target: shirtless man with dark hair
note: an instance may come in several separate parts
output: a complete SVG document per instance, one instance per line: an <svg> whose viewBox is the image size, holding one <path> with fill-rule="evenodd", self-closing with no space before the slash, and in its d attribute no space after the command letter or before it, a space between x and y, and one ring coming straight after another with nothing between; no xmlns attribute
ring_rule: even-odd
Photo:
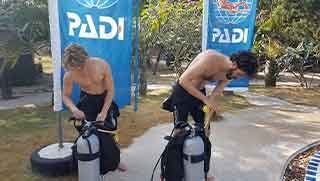
<svg viewBox="0 0 320 181"><path fill-rule="evenodd" d="M170 97L170 109L175 112L175 125L177 126L174 134L178 134L180 130L179 126L181 122L186 122L190 114L197 125L204 127L205 114L202 109L204 105L208 106L210 111L214 112L218 111L218 106L216 101L216 97L221 95L226 85L233 79L238 79L243 76L254 77L258 68L258 64L255 55L248 51L240 51L231 55L230 57L213 50L207 50L207 51L200 53L191 63L186 70L181 76L176 84ZM206 95L205 85L209 82L214 80L218 83L210 95ZM207 181L213 181L214 177L207 177ZM210 164L210 156L207 154L207 160ZM204 144L211 145L208 142Z"/></svg>
<svg viewBox="0 0 320 181"><path fill-rule="evenodd" d="M233 54L229 57L214 50L207 50L207 51L200 53L192 62L181 76L173 89L172 98L172 104L176 107L177 115L177 122L186 121L189 114L190 113L194 120L199 123L203 124L204 120L204 114L201 109L203 105L207 105L211 111L218 111L218 107L216 101L216 97L222 94L225 87L231 79L238 79L243 76L254 77L257 71L258 65L255 55L248 51L240 51ZM210 81L217 81L217 85L213 91L209 96L206 96L204 86Z"/></svg>

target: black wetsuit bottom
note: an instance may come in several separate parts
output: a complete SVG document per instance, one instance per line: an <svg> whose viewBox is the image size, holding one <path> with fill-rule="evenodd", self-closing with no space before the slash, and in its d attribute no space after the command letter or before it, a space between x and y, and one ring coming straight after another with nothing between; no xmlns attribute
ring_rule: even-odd
<svg viewBox="0 0 320 181"><path fill-rule="evenodd" d="M100 171L103 175L109 172L109 171L113 171L117 169L120 162L120 150L117 144L114 139L112 134L97 131L99 132L96 133L99 139L100 147ZM80 110L84 112L87 121L96 121L97 116L101 111L104 105L105 98L107 94L107 92L97 95L90 94L83 91L81 91L80 100L77 106ZM117 130L117 118L119 115L119 110L117 105L113 101L108 111L107 117L102 125L96 126L100 129L111 131Z"/></svg>
<svg viewBox="0 0 320 181"><path fill-rule="evenodd" d="M175 115L176 117L175 124L177 124L180 122L186 122L188 118L189 114L190 114L195 122L195 123L199 124L203 126L205 117L205 113L202 111L202 107L205 106L203 102L197 98L193 96L188 92L177 82L175 86L173 87L173 91L171 96L172 102L173 107L174 105ZM199 90L205 95L206 95L206 90L204 89Z"/></svg>

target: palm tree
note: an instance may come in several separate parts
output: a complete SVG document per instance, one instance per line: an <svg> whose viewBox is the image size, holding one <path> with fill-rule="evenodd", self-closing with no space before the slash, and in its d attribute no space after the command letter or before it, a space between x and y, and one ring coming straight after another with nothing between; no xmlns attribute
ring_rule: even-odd
<svg viewBox="0 0 320 181"><path fill-rule="evenodd" d="M26 1L20 0L1 0L0 3L0 72L2 95L4 99L12 97L11 92L10 84L8 82L8 73L10 69L14 66L19 57L22 52L27 50L31 53L36 53L41 48L49 45L49 29L48 16L47 1L43 0Z"/></svg>

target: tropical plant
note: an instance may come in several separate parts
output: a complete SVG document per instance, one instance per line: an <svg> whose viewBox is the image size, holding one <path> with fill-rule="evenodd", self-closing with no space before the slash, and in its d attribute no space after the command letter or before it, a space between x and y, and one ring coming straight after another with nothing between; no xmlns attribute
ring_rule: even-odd
<svg viewBox="0 0 320 181"><path fill-rule="evenodd" d="M296 47L303 41L307 39L314 44L319 44L320 40L320 21L317 19L320 15L320 10L319 12L320 5L318 0L306 0L302 1L298 0L261 0L259 2L259 6L257 18L257 28L254 47L260 56L265 57L268 64L273 64L276 66L268 66L273 68L277 67L279 63L278 60L285 54L288 47ZM269 82L274 82L278 76L280 69L276 69L276 71L272 70L266 70L273 73L266 74L266 87ZM318 56L319 47L316 52ZM274 81L267 81L272 79Z"/></svg>
<svg viewBox="0 0 320 181"><path fill-rule="evenodd" d="M142 73L146 71L148 62L150 58L150 51L155 48L161 49L159 50L159 57L161 52L165 52L175 59L171 62L175 71L178 75L182 73L184 69L190 62L194 56L201 51L201 29L202 7L202 1L175 1L161 0L157 1L153 0L145 4L141 12L140 52L142 65ZM142 82L141 83L142 86L141 91L146 85L146 79L141 75Z"/></svg>
<svg viewBox="0 0 320 181"><path fill-rule="evenodd" d="M169 9L168 16L165 26L162 27L162 30L158 37L157 41L164 47L165 51L172 53L175 58L173 62L173 67L175 71L178 76L184 71L187 66L197 54L201 52L201 35L202 6L202 1L196 1L198 2L186 3L175 3L171 4Z"/></svg>
<svg viewBox="0 0 320 181"><path fill-rule="evenodd" d="M48 46L49 36L49 27L48 18L47 1L43 0L33 0L25 1L9 0L1 1L0 6L0 33L5 36L0 36L0 59L2 60L0 63L0 77L2 77L2 80L6 82L4 75L8 70L14 66L19 57L21 53L27 51L31 53L37 53L39 49L43 48ZM10 97L10 95L3 95L4 99ZM2 86L3 90L7 89L6 87ZM2 91L2 93L7 92L11 91ZM9 85L7 84L1 84L4 85Z"/></svg>
<svg viewBox="0 0 320 181"><path fill-rule="evenodd" d="M282 71L290 72L300 83L302 87L309 88L311 89L314 78L315 73L311 73L313 74L309 80L305 75L306 71L307 73L310 66L312 68L317 64L316 59L312 59L312 57L315 57L317 53L316 52L319 46L309 42L301 42L296 48L289 47L285 50L285 54L279 59L279 64ZM306 66L306 63L308 63L308 66ZM311 60L312 62L309 61Z"/></svg>

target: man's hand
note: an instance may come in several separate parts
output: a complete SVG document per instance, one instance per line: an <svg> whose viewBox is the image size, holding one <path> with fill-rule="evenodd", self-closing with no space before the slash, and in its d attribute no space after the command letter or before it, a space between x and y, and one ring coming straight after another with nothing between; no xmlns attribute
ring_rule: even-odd
<svg viewBox="0 0 320 181"><path fill-rule="evenodd" d="M96 119L96 121L105 121L106 117L107 117L107 113L102 112L100 113L99 113Z"/></svg>
<svg viewBox="0 0 320 181"><path fill-rule="evenodd" d="M206 100L205 98L204 102L209 108L211 112L217 112L219 111L218 106L216 102L213 97L206 97Z"/></svg>
<svg viewBox="0 0 320 181"><path fill-rule="evenodd" d="M73 111L72 109L72 113L73 115L72 116L78 120L84 120L85 119L85 115L82 111L78 109L74 109Z"/></svg>

